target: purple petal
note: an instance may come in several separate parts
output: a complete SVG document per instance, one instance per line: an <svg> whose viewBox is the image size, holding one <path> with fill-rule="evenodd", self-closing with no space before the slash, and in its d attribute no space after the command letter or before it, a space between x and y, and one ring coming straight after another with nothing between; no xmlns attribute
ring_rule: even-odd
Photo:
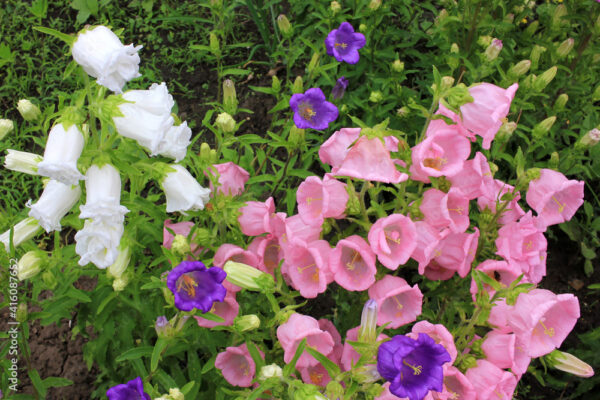
<svg viewBox="0 0 600 400"><path fill-rule="evenodd" d="M359 49L365 46L366 42L366 38L365 38L364 34L360 33L354 33L353 36L353 47L358 50Z"/></svg>
<svg viewBox="0 0 600 400"><path fill-rule="evenodd" d="M304 94L293 94L291 98L289 103L291 108L294 112L297 112L298 110L298 106L304 99Z"/></svg>
<svg viewBox="0 0 600 400"><path fill-rule="evenodd" d="M357 49L351 49L347 52L348 53L344 55L343 60L349 64L355 64L359 62L360 57Z"/></svg>
<svg viewBox="0 0 600 400"><path fill-rule="evenodd" d="M326 98L324 94L320 88L312 88L307 90L304 94L313 106L317 107L317 105L325 100Z"/></svg>
<svg viewBox="0 0 600 400"><path fill-rule="evenodd" d="M325 40L326 51L328 55L333 56L334 54L334 47L337 31L338 30L334 29L328 35Z"/></svg>
<svg viewBox="0 0 600 400"><path fill-rule="evenodd" d="M354 30L351 24L347 22L342 22L339 27L338 30L341 31L346 34L350 34L354 33Z"/></svg>

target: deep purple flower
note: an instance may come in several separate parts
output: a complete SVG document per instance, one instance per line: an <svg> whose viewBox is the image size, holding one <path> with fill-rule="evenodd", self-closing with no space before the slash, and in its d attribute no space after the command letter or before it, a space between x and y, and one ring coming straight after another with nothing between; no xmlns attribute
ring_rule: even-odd
<svg viewBox="0 0 600 400"><path fill-rule="evenodd" d="M174 296L175 306L182 311L190 311L194 308L198 308L205 313L211 309L215 301L223 302L226 294L226 290L222 283L226 276L226 272L220 268L214 267L207 269L203 263L199 261L183 261L169 273L167 280L167 287L173 292Z"/></svg>
<svg viewBox="0 0 600 400"><path fill-rule="evenodd" d="M442 391L443 375L442 364L452 361L449 353L442 345L438 344L427 334L419 333L417 340L401 335L394 336L391 340L380 345L377 360L377 369L381 376L390 382L390 392L401 398L407 397L411 400L422 400L430 390Z"/></svg>
<svg viewBox="0 0 600 400"><path fill-rule="evenodd" d="M335 29L330 32L325 40L327 54L335 57L338 62L344 61L350 64L356 64L359 60L359 55L358 50L364 46L366 42L365 36L361 33L355 33L351 24L347 22L342 22L338 29Z"/></svg>
<svg viewBox="0 0 600 400"><path fill-rule="evenodd" d="M334 104L327 102L325 96L320 88L311 88L303 94L294 94L290 100L290 106L294 112L294 121L297 128L302 129L311 128L317 130L323 130L327 128L330 122L334 121L338 115L338 109Z"/></svg>
<svg viewBox="0 0 600 400"><path fill-rule="evenodd" d="M142 379L138 375L138 377L130 381L125 384L120 384L109 389L106 393L109 400L151 400L150 396L144 392Z"/></svg>
<svg viewBox="0 0 600 400"><path fill-rule="evenodd" d="M332 95L334 99L339 99L343 97L346 89L347 89L349 81L343 76L337 80L335 85L333 89L332 90Z"/></svg>

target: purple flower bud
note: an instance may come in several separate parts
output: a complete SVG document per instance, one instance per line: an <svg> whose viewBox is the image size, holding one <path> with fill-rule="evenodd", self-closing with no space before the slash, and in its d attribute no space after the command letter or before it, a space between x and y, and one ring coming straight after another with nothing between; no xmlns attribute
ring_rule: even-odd
<svg viewBox="0 0 600 400"><path fill-rule="evenodd" d="M352 64L356 64L359 60L359 55L358 50L364 46L366 42L365 36L361 33L355 33L351 24L347 22L342 22L338 29L335 29L330 32L325 40L327 54L335 57L337 61L341 62L343 61Z"/></svg>
<svg viewBox="0 0 600 400"><path fill-rule="evenodd" d="M335 120L338 116L338 110L335 105L325 100L325 96L320 88L311 88L303 94L298 93L293 95L290 100L290 106L294 112L294 121L297 128L302 129L311 128L317 130L323 130L328 128L329 123Z"/></svg>
<svg viewBox="0 0 600 400"><path fill-rule="evenodd" d="M155 329L157 333L158 336L161 337L166 336L169 326L169 322L165 316L159 316L156 321L155 324Z"/></svg>
<svg viewBox="0 0 600 400"><path fill-rule="evenodd" d="M190 311L196 307L206 313L211 309L215 301L223 302L227 291L222 284L227 274L221 268L215 267L207 269L203 263L199 261L183 261L169 273L167 280L167 287L173 292L175 305L179 309L183 311Z"/></svg>
<svg viewBox="0 0 600 400"><path fill-rule="evenodd" d="M332 90L332 97L335 99L339 99L343 98L344 95L349 83L347 79L343 76L337 80L335 85L333 89Z"/></svg>
<svg viewBox="0 0 600 400"><path fill-rule="evenodd" d="M120 384L116 386L110 388L106 393L109 400L151 400L150 396L144 392L143 387L143 382L140 376L130 381L125 384Z"/></svg>

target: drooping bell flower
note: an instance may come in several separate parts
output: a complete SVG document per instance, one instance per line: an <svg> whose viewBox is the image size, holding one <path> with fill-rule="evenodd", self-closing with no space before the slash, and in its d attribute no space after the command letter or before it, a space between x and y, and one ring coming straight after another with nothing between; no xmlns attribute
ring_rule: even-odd
<svg viewBox="0 0 600 400"><path fill-rule="evenodd" d="M477 393L469 380L462 374L458 368L448 364L444 364L443 368L444 376L443 388L442 392L437 392L431 391L426 399L427 400L477 400Z"/></svg>
<svg viewBox="0 0 600 400"><path fill-rule="evenodd" d="M282 267L282 272L289 277L292 286L301 293L299 294L306 298L314 298L319 294L325 292L327 285L333 281L333 277L330 271L328 262L331 249L328 242L324 240L318 240L307 243L299 239L285 248L285 261Z"/></svg>
<svg viewBox="0 0 600 400"><path fill-rule="evenodd" d="M327 357L332 352L334 345L334 341L330 333L321 329L317 320L309 316L295 313L290 316L289 320L277 328L277 337L284 351L284 360L287 364L292 360L299 344L306 337L306 345L314 348ZM307 352L305 350L296 362L296 367L305 367L318 365L318 361Z"/></svg>
<svg viewBox="0 0 600 400"><path fill-rule="evenodd" d="M91 262L98 268L104 269L110 266L116 261L119 254L119 246L124 230L123 223L106 220L101 220L93 221L89 219L85 221L83 228L79 230L75 236L76 246L75 251L80 257L79 265L85 265Z"/></svg>
<svg viewBox="0 0 600 400"><path fill-rule="evenodd" d="M521 337L512 333L506 333L496 330L491 330L485 337L481 347L486 357L486 360L492 363L499 368L504 369L510 368L513 373L520 377L526 372L532 358L528 354L527 348Z"/></svg>
<svg viewBox="0 0 600 400"><path fill-rule="evenodd" d="M215 267L207 269L203 263L199 261L184 261L168 273L167 286L173 293L175 306L182 311L190 311L196 307L205 313L211 310L213 303L217 301L222 302L227 292L222 283L226 277L226 273L221 268Z"/></svg>
<svg viewBox="0 0 600 400"><path fill-rule="evenodd" d="M111 30L104 26L98 26L91 29L86 28L78 36L71 49L74 60L91 76L97 78L97 83L117 93L121 93L123 87L126 82L139 76L139 64L140 60L138 52L143 46L123 45L119 39Z"/></svg>
<svg viewBox="0 0 600 400"><path fill-rule="evenodd" d="M512 399L517 383L517 379L514 374L503 370L499 368L492 363L483 359L478 359L476 367L468 369L465 374L467 378L476 390L478 399Z"/></svg>
<svg viewBox="0 0 600 400"><path fill-rule="evenodd" d="M423 194L423 199L419 208L424 215L425 221L434 227L439 229L448 227L453 233L461 233L466 231L470 224L469 213L469 200L465 197L457 190L453 188L447 193L435 188L427 189Z"/></svg>
<svg viewBox="0 0 600 400"><path fill-rule="evenodd" d="M219 185L216 189L217 192L227 196L235 196L241 194L244 190L244 186L249 178L249 173L245 170L232 162L226 162L228 163L215 164L207 171L212 175L218 176L218 183ZM214 192L215 190L211 180L209 188Z"/></svg>
<svg viewBox="0 0 600 400"><path fill-rule="evenodd" d="M259 263L258 257L255 254L236 245L226 243L221 245L215 254L213 261L214 265L222 269L224 265L227 261L232 261L241 263L249 265L254 267L258 267Z"/></svg>
<svg viewBox="0 0 600 400"><path fill-rule="evenodd" d="M583 204L584 190L584 181L568 180L562 173L548 169L541 169L539 178L530 181L528 190L526 196L527 203L535 210L538 215L537 222L541 228L567 221L571 219L579 207Z"/></svg>
<svg viewBox="0 0 600 400"><path fill-rule="evenodd" d="M368 289L375 281L376 268L375 263L375 255L368 244L363 238L357 235L353 235L339 241L336 245L335 249L330 253L329 262L329 267L334 276L334 280L341 286L350 291L360 291Z"/></svg>
<svg viewBox="0 0 600 400"><path fill-rule="evenodd" d="M86 193L86 204L80 207L80 219L88 219L110 221L117 223L123 223L124 216L129 210L120 204L121 188L121 181L119 173L115 167L109 164L105 164L101 166L93 165L86 171L85 181Z"/></svg>
<svg viewBox="0 0 600 400"><path fill-rule="evenodd" d="M298 213L305 224L312 225L322 225L324 218L337 218L343 215L349 197L345 184L328 175L322 180L316 176L307 177L299 186L297 190Z"/></svg>
<svg viewBox="0 0 600 400"><path fill-rule="evenodd" d="M285 218L284 225L284 233L279 236L279 243L285 253L287 247L292 244L297 240L300 240L309 243L319 239L322 229L322 225L307 225L300 216L297 214L290 217Z"/></svg>
<svg viewBox="0 0 600 400"><path fill-rule="evenodd" d="M169 167L175 170L167 173L161 181L161 186L164 190L167 202L166 207L166 212L181 212L199 210L203 210L205 205L210 200L210 190L201 186L188 170L182 166L177 164L170 164Z"/></svg>
<svg viewBox="0 0 600 400"><path fill-rule="evenodd" d="M238 220L242 233L248 236L257 236L266 233L274 233L278 220L276 217L274 199L270 196L265 202L251 201L246 202L245 206L239 209L240 213Z"/></svg>
<svg viewBox="0 0 600 400"><path fill-rule="evenodd" d="M175 159L175 163L181 161L187 155L187 147L189 146L192 132L188 126L187 121L183 121L180 125L172 125L165 133L158 146L157 154L162 155L166 157Z"/></svg>
<svg viewBox="0 0 600 400"><path fill-rule="evenodd" d="M215 367L221 370L223 376L231 385L241 387L250 387L255 375L256 365L249 352L245 343L235 347L227 347L225 351L218 354L215 360ZM263 352L259 350L260 355L264 358Z"/></svg>
<svg viewBox="0 0 600 400"><path fill-rule="evenodd" d="M342 62L343 61L350 64L356 64L359 60L360 57L358 51L361 48L366 44L366 37L361 33L355 33L355 32L351 24L347 22L342 22L337 30L336 28L330 32L325 40L325 43L327 54L335 57L338 62Z"/></svg>
<svg viewBox="0 0 600 400"><path fill-rule="evenodd" d="M71 209L80 198L81 190L79 185L64 184L55 180L50 180L44 189L38 201L30 206L29 216L35 218L39 223L48 233L56 230L61 231L61 226L60 221Z"/></svg>
<svg viewBox="0 0 600 400"><path fill-rule="evenodd" d="M320 160L324 163L328 164L333 167L339 167L348 153L351 144L357 140L361 132L361 128L343 128L333 133L329 139L322 144L318 152Z"/></svg>
<svg viewBox="0 0 600 400"><path fill-rule="evenodd" d="M378 259L383 265L392 270L396 270L400 266L407 262L417 245L417 232L414 224L410 218L400 214L392 214L387 217L381 218L372 225L368 235L368 239L372 250L376 254Z"/></svg>
<svg viewBox="0 0 600 400"><path fill-rule="evenodd" d="M258 259L257 268L274 276L274 272L279 265L280 260L283 258L283 252L278 240L273 234L267 234L266 236L256 237L248 246L247 250L255 255Z"/></svg>
<svg viewBox="0 0 600 400"><path fill-rule="evenodd" d="M337 80L335 85L331 93L333 98L335 99L339 99L343 98L344 95L349 83L347 79L343 76L338 79Z"/></svg>
<svg viewBox="0 0 600 400"><path fill-rule="evenodd" d="M228 290L223 302L214 302L210 312L223 318L224 322L219 322L206 319L199 316L194 316L199 326L207 328L211 328L215 326L231 326L239 312L239 305L236 300L236 296L234 292Z"/></svg>
<svg viewBox="0 0 600 400"><path fill-rule="evenodd" d="M342 353L344 347L341 340L341 336L334 324L330 320L326 319L318 319L319 328L322 330L329 333L332 337L334 341L334 347L332 351L327 357L339 365Z"/></svg>
<svg viewBox="0 0 600 400"><path fill-rule="evenodd" d="M324 388L331 380L329 374L323 365L319 363L318 365L299 368L302 380L306 383L315 385L320 386Z"/></svg>
<svg viewBox="0 0 600 400"><path fill-rule="evenodd" d="M377 369L380 375L390 383L390 392L399 397L406 397L410 400L421 400L432 390L439 392L442 391L443 379L443 364L449 362L451 358L447 350L441 345L435 343L433 339L426 334L420 333L417 340L401 335L394 336L390 341L382 343L379 348L377 358Z"/></svg>
<svg viewBox="0 0 600 400"><path fill-rule="evenodd" d="M413 325L411 332L406 335L416 340L419 333L424 333L431 337L437 344L441 344L449 352L451 359L451 363L453 363L457 356L457 351L452 334L448 330L443 324L431 324L430 322L422 320Z"/></svg>
<svg viewBox="0 0 600 400"><path fill-rule="evenodd" d="M477 152L474 158L464 162L463 169L456 174L447 179L452 183L452 188L458 191L469 200L471 200L483 195L485 186L490 185L493 180L493 177L486 157L482 153Z"/></svg>
<svg viewBox="0 0 600 400"><path fill-rule="evenodd" d="M142 379L138 375L138 377L124 384L120 384L110 388L106 393L109 400L151 400L151 398L148 394L144 392Z"/></svg>
<svg viewBox="0 0 600 400"><path fill-rule="evenodd" d="M474 233L451 233L444 237L433 252L433 257L427 266L419 264L419 273L433 280L446 280L451 278L455 272L462 278L466 277L470 270L477 250L479 235L479 230L476 227Z"/></svg>
<svg viewBox="0 0 600 400"><path fill-rule="evenodd" d="M294 113L294 122L297 128L302 129L309 129L322 130L327 129L330 123L337 119L338 115L338 109L334 104L327 102L325 96L320 88L312 88L307 90L304 94L297 93L293 95L290 100L290 106Z"/></svg>
<svg viewBox="0 0 600 400"><path fill-rule="evenodd" d="M437 254L436 250L442 237L438 229L433 227L424 221L415 221L414 224L416 232L416 238L417 244L411 255L411 257L419 263L419 271L423 270L430 262L431 258Z"/></svg>
<svg viewBox="0 0 600 400"><path fill-rule="evenodd" d="M44 158L41 162L37 164L37 173L42 176L45 176L63 183L73 185L84 177L77 168L77 162L84 146L84 139L83 135L76 125L72 125L66 130L64 124L60 123L52 127L49 133L44 153Z"/></svg>
<svg viewBox="0 0 600 400"><path fill-rule="evenodd" d="M377 324L379 326L389 323L388 328L394 329L414 321L421 313L423 295L416 284L412 287L402 278L390 275L386 275L384 278L378 281L368 289L369 297L377 302L378 309Z"/></svg>

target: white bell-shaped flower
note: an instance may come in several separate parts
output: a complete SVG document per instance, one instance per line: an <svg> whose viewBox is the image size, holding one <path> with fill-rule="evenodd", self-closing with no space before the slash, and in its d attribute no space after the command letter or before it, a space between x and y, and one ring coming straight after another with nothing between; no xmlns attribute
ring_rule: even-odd
<svg viewBox="0 0 600 400"><path fill-rule="evenodd" d="M158 155L159 151L160 145L169 129L173 126L174 122L171 112L174 102L172 97L169 93L164 82L159 85L155 83L147 90L133 90L125 92L122 96L124 99L133 103L126 103L119 105L119 109L123 115L122 117L114 117L113 120L119 134L125 137L136 140L139 144L149 150L152 156Z"/></svg>
<svg viewBox="0 0 600 400"><path fill-rule="evenodd" d="M178 162L185 158L190 141L191 135L191 129L187 126L187 122L185 121L180 125L171 127L166 134L160 144L158 154L162 155L166 157L173 158Z"/></svg>
<svg viewBox="0 0 600 400"><path fill-rule="evenodd" d="M126 82L139 76L139 65L140 59L137 53L143 46L124 45L112 31L104 26L98 26L92 29L88 29L79 34L72 47L72 54L75 61L91 76L97 78L97 83L116 93L121 93Z"/></svg>
<svg viewBox="0 0 600 400"><path fill-rule="evenodd" d="M99 268L104 269L115 263L119 254L118 247L125 228L122 223L100 220L87 220L85 221L84 227L75 236L76 246L75 250L80 257L79 265L85 265L91 262Z"/></svg>
<svg viewBox="0 0 600 400"><path fill-rule="evenodd" d="M76 125L71 125L67 131L62 123L56 125L50 130L44 153L43 161L37 165L39 175L45 176L63 183L75 185L83 176L77 168L77 161L84 147L84 139L83 135Z"/></svg>
<svg viewBox="0 0 600 400"><path fill-rule="evenodd" d="M165 193L167 201L166 211L170 212L196 210L203 210L205 203L209 201L211 191L207 188L202 187L190 173L185 168L180 165L170 163L169 167L175 169L175 171L167 173L161 183L161 185Z"/></svg>
<svg viewBox="0 0 600 400"><path fill-rule="evenodd" d="M43 157L37 154L9 149L7 149L7 154L5 157L4 167L11 170L25 173L33 175L38 175L38 165L43 159Z"/></svg>
<svg viewBox="0 0 600 400"><path fill-rule="evenodd" d="M129 210L125 207L120 205L121 185L121 181L119 173L115 167L109 164L105 164L100 167L93 165L87 170L85 178L86 196L86 204L80 207L81 213L79 217L83 219L87 218L95 220L99 219L110 220L116 223L123 223L124 216Z"/></svg>
<svg viewBox="0 0 600 400"><path fill-rule="evenodd" d="M79 185L66 185L60 182L54 180L50 180L44 189L38 201L30 206L29 216L35 218L39 223L48 233L55 230L61 230L60 220L67 214L79 199L81 192Z"/></svg>
<svg viewBox="0 0 600 400"><path fill-rule="evenodd" d="M41 228L38 222L35 218L29 217L16 224L13 228L13 246L16 247L22 243L32 238L39 232ZM0 242L3 243L7 252L9 251L10 235L10 229L0 235Z"/></svg>

